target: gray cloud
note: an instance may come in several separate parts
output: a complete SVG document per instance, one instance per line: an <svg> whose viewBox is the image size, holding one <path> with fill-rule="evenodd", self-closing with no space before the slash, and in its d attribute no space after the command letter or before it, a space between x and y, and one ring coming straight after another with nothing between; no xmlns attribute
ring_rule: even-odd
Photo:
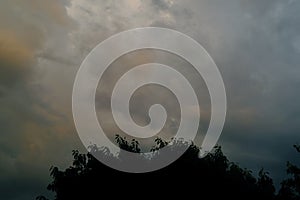
<svg viewBox="0 0 300 200"><path fill-rule="evenodd" d="M17 194L6 196L11 192L0 191L6 199L14 199L36 194L35 190L40 190L42 184L49 182L48 169L51 165L66 166L70 157L70 150L82 148L73 126L71 111L71 98L72 86L77 69L84 58L92 48L109 36L120 31L142 26L159 26L173 28L189 35L201 43L208 51L216 62L223 76L228 96L228 113L227 122L220 142L232 160L239 162L244 166L256 169L263 166L271 171L271 175L276 177L277 183L283 174L286 160L297 161L291 145L300 140L299 136L300 112L298 104L300 96L298 91L300 76L299 62L300 44L298 23L300 19L299 9L300 3L292 0L286 1L263 1L255 0L239 1L235 0L225 1L212 0L202 1L192 0L182 1L160 0L147 2L138 0L122 1L95 0L51 1L2 1L0 10L0 106L1 110L0 121L2 132L0 136L1 188L8 188L13 181L19 181L19 188L28 185ZM190 77L200 91L200 100L205 106L209 106L203 83L198 83L200 77ZM136 110L137 121L145 118L146 105L142 104ZM98 98L99 108L106 109L101 104L107 100L106 94ZM166 56L159 59L172 65L175 61ZM192 73L186 64L180 63L186 74ZM145 93L152 92L149 89L136 95L143 99ZM114 77L118 72L117 67L108 78ZM204 122L203 131L207 127ZM108 126L113 133L114 128ZM140 54L137 59L143 59Z"/></svg>
<svg viewBox="0 0 300 200"><path fill-rule="evenodd" d="M44 51L52 42L47 39L55 35L59 37L59 32L63 29L70 29L72 21L67 15L62 1L44 1L42 4L40 1L30 0L28 1L1 1L0 14L0 108L1 111L0 120L1 133L0 136L0 160L1 164L0 169L0 188L1 198L6 199L24 199L31 198L43 191L49 181L48 171L50 166L56 162L61 166L64 166L64 159L70 159L69 155L75 140L71 138L69 134L73 132L71 123L64 113L58 112L53 104L48 104L46 96L52 96L53 94L47 93L41 82L43 78L39 75L45 72L41 61L38 57L39 52ZM63 148L62 153L57 151Z"/></svg>
<svg viewBox="0 0 300 200"><path fill-rule="evenodd" d="M105 13L109 13L109 17L113 23L104 30L99 27L94 33L100 30L99 38L107 33L112 34L116 30L120 31L138 26L156 25L173 28L188 34L200 42L210 53L218 65L223 76L227 88L229 108L226 127L220 142L224 144L224 150L230 152L231 156L241 161L248 160L244 165L251 166L250 162L256 162L257 158L258 148L263 150L260 154L260 160L263 165L273 166L270 163L280 160L282 166L285 161L282 151L292 145L293 141L299 140L297 132L299 119L297 101L299 97L296 92L299 84L299 68L296 67L299 61L298 40L299 31L296 25L299 18L297 11L299 4L295 1L267 1L263 2L253 1L242 2L238 1L188 1L180 2L154 1L153 5L147 5L147 12L139 13L146 6L141 6L137 1L127 11L126 6L122 4L123 10L116 9L120 5L110 4L108 11L99 12L105 17ZM88 15L82 18L80 9L75 9L72 17L81 16L82 21L89 19ZM112 18L111 10L116 11L116 17ZM98 12L94 12L93 18L96 22ZM151 11L159 7L154 16ZM232 149L238 149L244 153L232 151ZM106 24L108 20L97 24ZM124 14L125 9L129 14ZM275 166L270 170L275 170ZM119 20L122 15L123 19ZM79 32L84 35L84 32Z"/></svg>

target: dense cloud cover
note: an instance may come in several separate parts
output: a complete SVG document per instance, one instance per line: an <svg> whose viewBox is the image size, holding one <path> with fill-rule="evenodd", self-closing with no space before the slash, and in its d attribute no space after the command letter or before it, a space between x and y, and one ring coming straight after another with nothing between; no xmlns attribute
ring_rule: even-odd
<svg viewBox="0 0 300 200"><path fill-rule="evenodd" d="M205 47L217 64L223 76L228 96L228 113L225 127L219 142L230 159L238 162L243 166L256 170L263 166L270 171L275 180L279 180L284 174L285 160L295 161L292 145L300 141L300 109L299 105L300 99L299 89L300 83L300 30L299 26L300 16L300 2L295 0L282 1L278 0L247 0L243 1L233 0L224 1L212 0L203 1L193 0L181 1L163 0L147 1L135 0L121 1L99 0L47 0L43 1L35 0L0 0L0 125L1 129L0 140L0 191L2 199L21 199L30 198L42 192L48 182L48 170L51 165L67 166L71 158L70 153L73 149L84 150L74 128L71 110L71 98L73 81L80 64L92 48L111 35L134 27L155 26L172 28L191 36ZM193 77L188 65L169 55L158 57L152 52L152 56L142 52L134 57L129 55L115 63L108 77L118 76L118 66L145 62L153 58L172 65L181 64L182 69L196 84L199 79L199 97L206 109L208 102L204 86L199 77ZM106 87L104 91L100 89L96 100L97 107L105 113ZM145 105L136 103L140 108L135 107L135 120L144 124ZM108 122L107 129L113 133L117 129ZM162 91L158 96L168 98L170 94ZM149 93L151 88L141 92L137 96ZM205 119L210 115L201 112ZM171 120L169 126L169 132L173 125ZM177 105L175 100L171 105Z"/></svg>

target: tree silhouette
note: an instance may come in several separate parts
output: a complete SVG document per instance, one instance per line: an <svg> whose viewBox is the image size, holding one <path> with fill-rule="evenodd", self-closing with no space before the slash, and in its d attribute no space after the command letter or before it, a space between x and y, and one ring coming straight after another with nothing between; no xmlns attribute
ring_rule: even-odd
<svg viewBox="0 0 300 200"><path fill-rule="evenodd" d="M300 169L292 164L288 163L288 171L293 177L282 182L282 186L277 196L276 194L272 179L267 172L262 169L259 171L257 179L253 176L251 171L240 167L235 163L229 161L222 151L220 146L216 146L212 152L202 159L198 157L199 149L196 145L185 142L181 140L175 140L174 144L169 147L175 151L183 147L187 147L186 152L177 160L165 168L153 172L145 173L126 173L115 170L99 162L91 153L82 154L75 149L72 153L74 160L71 166L63 171L60 170L56 167L51 167L50 174L53 180L48 186L47 189L55 193L55 200L76 199L103 199L107 197L116 198L178 198L180 194L186 198L191 198L195 195L201 199L207 198L216 199L262 199L270 200L274 199L279 200L299 199L299 181ZM118 134L115 139L121 149L132 152L139 153L141 152L138 141L132 140L129 142ZM97 153L97 156L102 156L119 164L123 162L121 153L117 156L110 153L109 149L104 147L99 148L94 145L90 149L93 154ZM155 138L155 144L150 150L155 158L157 150L167 146L168 142L164 141L159 138ZM36 198L40 200L45 200L45 197L41 196ZM300 150L299 146L296 146L296 150Z"/></svg>
<svg viewBox="0 0 300 200"><path fill-rule="evenodd" d="M290 178L288 178L281 183L281 187L278 194L278 200L299 200L300 198L300 168L293 164L289 162L287 162L287 172L289 176L290 174ZM294 145L294 147L299 154L300 152L300 146L298 145Z"/></svg>

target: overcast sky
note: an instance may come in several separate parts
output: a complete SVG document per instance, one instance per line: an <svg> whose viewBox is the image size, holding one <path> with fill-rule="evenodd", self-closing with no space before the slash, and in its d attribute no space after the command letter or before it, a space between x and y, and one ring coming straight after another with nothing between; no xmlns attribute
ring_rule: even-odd
<svg viewBox="0 0 300 200"><path fill-rule="evenodd" d="M300 2L296 0L205 0L186 0L182 1L162 0L145 1L139 0L118 1L102 0L0 0L0 174L0 191L1 199L31 199L35 196L42 193L49 182L49 169L52 164L63 168L70 165L72 149L85 151L74 128L71 107L72 88L76 73L85 56L100 42L115 33L136 27L155 26L171 28L187 34L202 44L217 64L224 80L228 99L228 112L225 127L219 142L229 159L255 171L263 167L268 170L278 185L285 172L286 160L297 162L297 155L291 146L300 141L300 91ZM143 54L148 52L143 52L134 59L132 55L115 64L113 73L109 77L119 72L118 67L139 60L148 61ZM99 109L105 109L105 102L100 90L96 100ZM150 52L150 58L167 61L172 59L174 65L181 62L167 55L159 59ZM142 107L136 111L137 117L144 111ZM181 66L189 67L185 62ZM167 92L159 93L168 96ZM116 129L108 126L112 131Z"/></svg>

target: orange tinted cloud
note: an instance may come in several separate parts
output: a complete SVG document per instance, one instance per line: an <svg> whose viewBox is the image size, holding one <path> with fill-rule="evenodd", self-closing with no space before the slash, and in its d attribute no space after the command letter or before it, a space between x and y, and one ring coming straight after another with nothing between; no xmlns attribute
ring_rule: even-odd
<svg viewBox="0 0 300 200"><path fill-rule="evenodd" d="M56 34L61 28L69 27L70 21L66 12L64 2L56 0L47 0L43 1L35 0L30 0L26 1L20 0L14 1L4 1L0 8L0 86L9 86L13 85L17 82L24 80L34 68L33 68L36 63L36 55L44 49L49 37Z"/></svg>
<svg viewBox="0 0 300 200"><path fill-rule="evenodd" d="M33 49L27 44L19 38L18 37L14 32L5 30L0 30L0 59L1 63L5 63L9 66L2 65L0 66L1 68L10 67L22 68L23 69L27 63L31 61L33 57Z"/></svg>
<svg viewBox="0 0 300 200"><path fill-rule="evenodd" d="M13 32L5 30L0 30L0 85L4 84L5 85L10 85L24 76L30 69L31 64L33 61L34 54L34 50Z"/></svg>

